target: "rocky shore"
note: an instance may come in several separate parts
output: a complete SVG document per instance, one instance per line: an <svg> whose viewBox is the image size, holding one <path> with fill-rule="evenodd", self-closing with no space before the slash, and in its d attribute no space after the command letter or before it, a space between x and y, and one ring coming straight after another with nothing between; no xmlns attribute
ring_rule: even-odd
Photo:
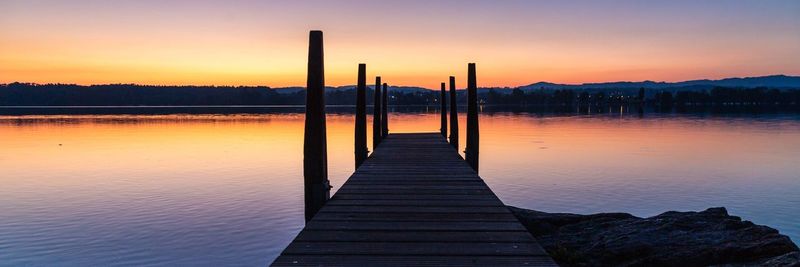
<svg viewBox="0 0 800 267"><path fill-rule="evenodd" d="M559 213L549 213L510 207L514 214L536 238L558 263L564 266L800 266L800 250L790 239L772 228L756 224L728 214L725 208L712 208L698 212L678 212L672 211L648 218L641 218L625 213L605 213L586 215Z"/></svg>

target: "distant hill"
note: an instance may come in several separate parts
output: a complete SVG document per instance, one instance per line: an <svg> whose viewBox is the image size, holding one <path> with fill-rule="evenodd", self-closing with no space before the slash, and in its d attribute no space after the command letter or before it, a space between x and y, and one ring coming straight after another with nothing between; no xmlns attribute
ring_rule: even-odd
<svg viewBox="0 0 800 267"><path fill-rule="evenodd" d="M668 82L644 81L637 82L623 81L596 83L572 84L562 84L547 82L540 82L518 87L520 90L527 91L545 89L598 90L605 89L618 89L624 91L638 90L639 88L654 89L668 89L672 91L682 90L687 91L691 91L708 90L714 87L725 87L746 88L763 87L785 89L800 89L800 76L774 75L769 76L736 78L728 78L717 80L706 79L677 82ZM439 90L420 87L408 86L389 86L390 91L394 91L406 93L437 91ZM491 90L495 90L501 93L510 93L512 87L495 87L493 88L485 87L480 88L479 93L485 93ZM279 93L295 93L305 89L302 87L284 87L272 89ZM355 88L355 84L336 87L328 87L327 90L350 90ZM370 90L374 85L367 85Z"/></svg>
<svg viewBox="0 0 800 267"><path fill-rule="evenodd" d="M658 82L652 81L630 82L626 81L598 83L570 84L560 84L545 82L541 82L519 87L521 89L525 91L539 89L636 89L640 88L653 89L672 89L699 90L711 88L716 86L752 88L757 87L780 88L800 88L800 76L773 75L771 76L737 78L729 78L718 80L711 80L707 79L678 82Z"/></svg>

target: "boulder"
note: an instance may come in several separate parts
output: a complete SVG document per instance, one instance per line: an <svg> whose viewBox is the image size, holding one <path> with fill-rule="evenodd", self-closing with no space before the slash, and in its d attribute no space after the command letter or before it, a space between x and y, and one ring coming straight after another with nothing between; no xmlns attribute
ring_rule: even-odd
<svg viewBox="0 0 800 267"><path fill-rule="evenodd" d="M559 213L549 213L510 207L514 214L538 240L557 262L563 266L708 266L712 265L729 266L800 266L798 248L790 239L772 228L756 224L728 214L725 208L712 208L699 212L681 212L671 211L647 218L641 218L625 213L605 213L586 215Z"/></svg>

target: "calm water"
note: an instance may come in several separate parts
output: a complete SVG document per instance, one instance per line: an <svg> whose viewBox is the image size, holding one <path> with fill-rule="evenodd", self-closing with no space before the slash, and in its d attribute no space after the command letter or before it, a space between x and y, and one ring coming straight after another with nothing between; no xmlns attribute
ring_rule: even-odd
<svg viewBox="0 0 800 267"><path fill-rule="evenodd" d="M303 226L302 172L303 114L289 112L264 114L188 115L84 115L0 116L0 266L36 265L81 266L177 265L206 266L262 266L271 262ZM494 113L481 116L481 168L482 176L506 204L546 211L584 213L621 211L647 217L669 210L699 210L714 206L726 206L732 214L779 229L796 241L800 238L800 117L795 115L721 116L607 114L587 116L559 116L522 113ZM330 178L336 190L353 171L353 116L348 114L330 114L328 120ZM391 113L390 129L394 132L437 131L438 115L432 110L427 113Z"/></svg>

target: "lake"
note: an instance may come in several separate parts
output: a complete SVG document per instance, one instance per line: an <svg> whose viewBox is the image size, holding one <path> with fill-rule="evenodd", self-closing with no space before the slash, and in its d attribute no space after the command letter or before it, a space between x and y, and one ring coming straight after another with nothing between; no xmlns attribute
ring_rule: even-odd
<svg viewBox="0 0 800 267"><path fill-rule="evenodd" d="M302 107L231 107L175 110L163 108L127 108L122 112L65 112L49 110L34 112L6 109L0 119L0 266L146 266L150 265L217 266L264 266L272 261L304 225L302 162L303 118ZM800 239L800 120L799 114L716 114L630 113L613 110L591 115L526 112L485 112L481 114L481 176L506 204L549 212L593 213L600 212L627 212L639 216L651 216L670 210L689 211L724 205L731 214L778 229L796 242ZM349 107L339 107L328 114L329 175L335 192L353 171L353 118ZM390 113L390 132L438 131L439 117L437 109L397 109ZM464 138L465 116L461 114L460 129Z"/></svg>

